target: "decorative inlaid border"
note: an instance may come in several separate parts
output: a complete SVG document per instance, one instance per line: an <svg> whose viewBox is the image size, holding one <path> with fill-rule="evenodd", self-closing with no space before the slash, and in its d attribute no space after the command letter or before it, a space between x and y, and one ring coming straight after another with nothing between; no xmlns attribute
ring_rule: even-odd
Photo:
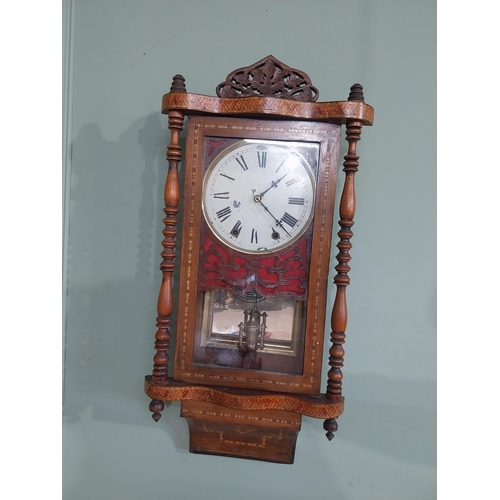
<svg viewBox="0 0 500 500"><path fill-rule="evenodd" d="M222 98L190 93L171 92L164 95L162 101L162 113L167 114L169 110L176 110L183 111L187 114L196 113L235 115L243 116L245 114L251 115L260 114L298 119L325 121L333 123L342 124L351 119L362 121L363 125L372 125L374 118L374 110L371 106L360 101L305 102L269 97Z"/></svg>
<svg viewBox="0 0 500 500"><path fill-rule="evenodd" d="M344 401L334 402L327 400L324 395L314 396L287 394L272 394L266 393L248 394L234 390L179 383L169 380L168 385L156 385L151 382L151 376L146 376L144 388L147 395L154 400L167 401L186 401L193 400L209 402L228 408L256 411L261 410L282 410L320 419L334 419L343 413Z"/></svg>
<svg viewBox="0 0 500 500"><path fill-rule="evenodd" d="M324 310L320 321L319 315L321 282L328 275L329 261L324 262L324 271L322 263L325 250L329 256L330 240L325 238L327 212L333 209L334 192L332 196L332 202L328 203L328 188L331 182L336 179L336 173L330 172L338 158L338 147L340 140L340 126L325 125L320 128L309 128L306 122L297 123L285 122L259 122L243 120L232 125L216 122L200 122L200 117L192 120L192 146L191 169L191 183L185 184L186 195L192 202L188 205L184 204L184 209L188 212L189 228L182 228L189 243L187 250L185 264L185 279L181 288L185 291L178 304L177 349L174 379L179 380L219 385L252 384L255 390L294 390L312 393L319 392L319 384L324 338ZM194 232L193 224L196 208L194 204L196 178L203 167L200 154L203 138L208 135L218 136L222 133L230 138L237 130L255 134L260 137L260 133L287 134L291 136L299 135L302 139L322 142L318 175L328 173L321 183L321 211L316 214L320 219L314 222L314 232L318 233L314 238L319 238L315 272L317 276L315 283L315 292L310 293L312 303L308 309L307 323L311 322L311 329L306 325L306 329L311 332L304 349L310 349L310 361L301 376L293 374L284 380L278 380L274 377L262 377L262 372L257 371L243 372L232 369L223 375L217 371L209 372L192 364L192 339L190 318L192 314L191 294L196 278L193 268L196 260L194 256L198 249L191 244ZM332 150L327 151L325 141L333 141ZM322 156L325 163L321 168Z"/></svg>
<svg viewBox="0 0 500 500"><path fill-rule="evenodd" d="M262 423L267 425L270 424L282 424L295 427L300 431L301 421L296 419L275 418L270 418L262 417L257 411L250 414L246 413L241 413L241 409L225 409L222 406L220 412L216 412L207 410L195 410L191 408L187 408L183 405L181 405L181 416L185 418L209 419L214 423L214 417L219 418L225 418L240 419L242 425L253 425ZM238 424L232 424L232 428L235 429Z"/></svg>

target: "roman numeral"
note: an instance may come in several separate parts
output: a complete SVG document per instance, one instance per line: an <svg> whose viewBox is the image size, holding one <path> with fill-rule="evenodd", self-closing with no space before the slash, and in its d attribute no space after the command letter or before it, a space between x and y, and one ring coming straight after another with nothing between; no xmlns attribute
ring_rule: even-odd
<svg viewBox="0 0 500 500"><path fill-rule="evenodd" d="M231 230L230 232L232 236L238 237L241 231L242 225L240 220L238 220Z"/></svg>
<svg viewBox="0 0 500 500"><path fill-rule="evenodd" d="M236 160L244 171L248 170L248 167L243 156L238 157L235 158Z"/></svg>
<svg viewBox="0 0 500 500"><path fill-rule="evenodd" d="M294 184L298 182L298 179L292 179L286 182L287 187L288 186L292 186L290 185Z"/></svg>
<svg viewBox="0 0 500 500"><path fill-rule="evenodd" d="M222 222L229 218L231 214L231 208L228 206L224 208L215 213L220 220L220 222Z"/></svg>
<svg viewBox="0 0 500 500"><path fill-rule="evenodd" d="M298 220L286 212L284 212L286 213L282 216L281 221L289 225L290 227L294 227L298 221Z"/></svg>
<svg viewBox="0 0 500 500"><path fill-rule="evenodd" d="M218 193L214 193L213 197L219 199L229 199L229 192L222 192Z"/></svg>
<svg viewBox="0 0 500 500"><path fill-rule="evenodd" d="M257 151L259 167L261 168L265 168L266 167L267 155L267 151L262 151L264 152Z"/></svg>
<svg viewBox="0 0 500 500"><path fill-rule="evenodd" d="M305 201L305 199L304 198L290 197L288 203L292 205L304 205Z"/></svg>
<svg viewBox="0 0 500 500"><path fill-rule="evenodd" d="M258 241L258 238L257 231L254 229L252 229L251 239L251 243L254 243L254 240L257 245Z"/></svg>
<svg viewBox="0 0 500 500"><path fill-rule="evenodd" d="M220 175L232 181L236 180L235 179L223 173L220 173Z"/></svg>

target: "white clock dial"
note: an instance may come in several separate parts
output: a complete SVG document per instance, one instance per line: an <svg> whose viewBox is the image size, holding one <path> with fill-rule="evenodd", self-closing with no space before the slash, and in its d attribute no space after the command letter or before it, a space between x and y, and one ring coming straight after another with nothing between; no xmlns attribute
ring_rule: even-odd
<svg viewBox="0 0 500 500"><path fill-rule="evenodd" d="M311 221L314 207L315 183L313 172L306 161L293 146L283 143L271 141L257 141L245 140L223 151L210 165L205 175L203 191L203 212L207 222L216 236L230 247L248 253L263 253L275 251L287 246L301 236Z"/></svg>

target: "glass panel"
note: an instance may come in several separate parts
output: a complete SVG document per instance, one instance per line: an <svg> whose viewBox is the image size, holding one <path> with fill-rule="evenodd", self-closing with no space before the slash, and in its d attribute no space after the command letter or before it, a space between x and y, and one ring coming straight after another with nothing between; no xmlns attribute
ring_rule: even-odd
<svg viewBox="0 0 500 500"><path fill-rule="evenodd" d="M276 373L302 374L303 366L309 265L316 191L317 168L319 161L319 143L313 142L226 138L206 136L204 145L202 218L193 364L206 366L268 371Z"/></svg>
<svg viewBox="0 0 500 500"><path fill-rule="evenodd" d="M199 301L202 312L199 322L199 330L194 351L194 360L195 364L268 371L284 373L302 373L302 349L305 320L305 303L289 297L256 297L254 292L251 297L239 295L221 289L199 293Z"/></svg>

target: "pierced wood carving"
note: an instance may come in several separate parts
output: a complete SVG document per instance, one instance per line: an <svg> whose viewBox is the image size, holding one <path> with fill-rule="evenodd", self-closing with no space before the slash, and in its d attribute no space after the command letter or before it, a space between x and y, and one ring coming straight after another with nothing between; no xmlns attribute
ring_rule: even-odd
<svg viewBox="0 0 500 500"><path fill-rule="evenodd" d="M271 55L250 66L241 68L229 74L225 81L217 86L216 92L219 97L244 97L269 96L306 102L315 102L319 96L317 88L313 86L309 76L305 73L289 67Z"/></svg>

